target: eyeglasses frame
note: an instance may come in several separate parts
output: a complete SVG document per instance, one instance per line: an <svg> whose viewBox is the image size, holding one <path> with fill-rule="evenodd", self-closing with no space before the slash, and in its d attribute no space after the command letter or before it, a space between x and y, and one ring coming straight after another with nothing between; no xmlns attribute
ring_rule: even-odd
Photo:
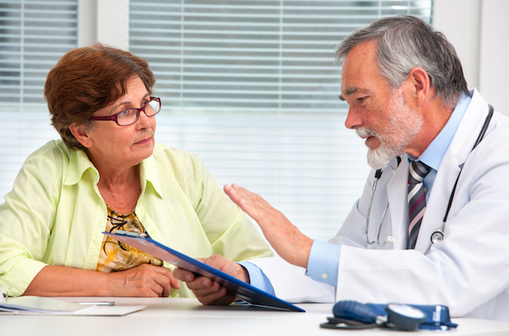
<svg viewBox="0 0 509 336"><path fill-rule="evenodd" d="M158 97L150 97L150 100L148 101L139 108L131 108L123 110L113 115L107 116L90 116L88 120L108 121L115 121L118 126L127 126L131 125L135 123L139 120L140 114L142 112L143 112L148 116L146 117L150 117L154 116L160 112L162 106L161 99ZM136 116L136 120L129 124L125 125L120 125L118 122L118 115L123 112L129 110L136 110L137 112ZM150 102L153 102L151 101L156 101L158 102L160 106L158 111L152 115L149 116L146 112L145 109Z"/></svg>

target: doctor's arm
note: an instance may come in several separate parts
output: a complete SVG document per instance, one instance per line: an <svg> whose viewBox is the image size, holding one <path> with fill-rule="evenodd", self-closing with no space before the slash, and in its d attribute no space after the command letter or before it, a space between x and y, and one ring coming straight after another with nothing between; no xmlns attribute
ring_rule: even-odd
<svg viewBox="0 0 509 336"><path fill-rule="evenodd" d="M337 276L340 246L335 244L312 240L300 232L282 213L275 209L259 196L240 187L235 185L225 187L225 191L232 200L254 219L258 222L269 242L286 261L297 266L307 268L307 275L317 281L334 286L337 282ZM178 268L173 272L176 278L185 282L203 304L228 304L233 301L233 297L225 297L226 291L223 287L207 278L203 277L196 278L193 273ZM243 263L244 273L239 270L242 266L219 256L211 256L206 263L242 280L249 283L258 288L273 293L273 289L270 281L259 268L249 263ZM245 280L251 278L249 282Z"/></svg>
<svg viewBox="0 0 509 336"><path fill-rule="evenodd" d="M314 280L335 286L337 282L337 274L340 251L340 245L313 240L302 233L279 211L266 202L262 197L234 184L231 186L226 185L224 188L226 194L250 216L259 224L266 238L278 254L288 263L308 269L306 274Z"/></svg>

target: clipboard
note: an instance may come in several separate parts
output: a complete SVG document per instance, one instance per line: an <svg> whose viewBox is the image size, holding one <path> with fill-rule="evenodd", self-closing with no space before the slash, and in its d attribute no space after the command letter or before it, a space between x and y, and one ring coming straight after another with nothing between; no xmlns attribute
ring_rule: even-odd
<svg viewBox="0 0 509 336"><path fill-rule="evenodd" d="M249 284L235 278L219 270L186 255L162 244L154 240L145 234L139 234L132 232L118 230L114 233L102 232L104 234L124 243L150 254L158 258L176 266L190 271L196 274L207 277L227 288L226 289L251 305L275 310L297 312L306 312L304 310L272 295Z"/></svg>

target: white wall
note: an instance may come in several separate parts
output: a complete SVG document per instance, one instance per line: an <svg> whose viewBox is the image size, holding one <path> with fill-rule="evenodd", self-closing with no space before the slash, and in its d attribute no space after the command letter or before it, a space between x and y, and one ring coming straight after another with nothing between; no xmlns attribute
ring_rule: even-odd
<svg viewBox="0 0 509 336"><path fill-rule="evenodd" d="M509 1L505 0L483 0L483 4L481 14L481 39L480 48L481 52L480 59L480 81L479 85L484 98L498 110L503 112L509 116L509 103L506 95L509 88L508 80L509 76L509 21L507 16L509 13Z"/></svg>
<svg viewBox="0 0 509 336"><path fill-rule="evenodd" d="M78 3L79 8L78 13L78 46L88 46L96 42L96 41L128 51L129 43L129 0L79 0Z"/></svg>
<svg viewBox="0 0 509 336"><path fill-rule="evenodd" d="M463 64L465 75L470 88L476 87L487 101L494 106L497 111L509 115L509 102L505 96L508 86L506 78L509 78L509 67L508 63L509 49L509 21L507 17L509 10L509 1L505 0L434 0L433 26L438 30L444 33L450 42L454 45Z"/></svg>

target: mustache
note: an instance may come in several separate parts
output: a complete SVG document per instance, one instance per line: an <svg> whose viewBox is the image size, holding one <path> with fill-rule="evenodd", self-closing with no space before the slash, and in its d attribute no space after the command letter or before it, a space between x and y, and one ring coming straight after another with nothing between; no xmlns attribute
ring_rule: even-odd
<svg viewBox="0 0 509 336"><path fill-rule="evenodd" d="M355 130L357 135L362 138L366 138L372 136L376 137L376 138L380 139L380 138L377 133L367 128L363 127L359 128L358 128Z"/></svg>

